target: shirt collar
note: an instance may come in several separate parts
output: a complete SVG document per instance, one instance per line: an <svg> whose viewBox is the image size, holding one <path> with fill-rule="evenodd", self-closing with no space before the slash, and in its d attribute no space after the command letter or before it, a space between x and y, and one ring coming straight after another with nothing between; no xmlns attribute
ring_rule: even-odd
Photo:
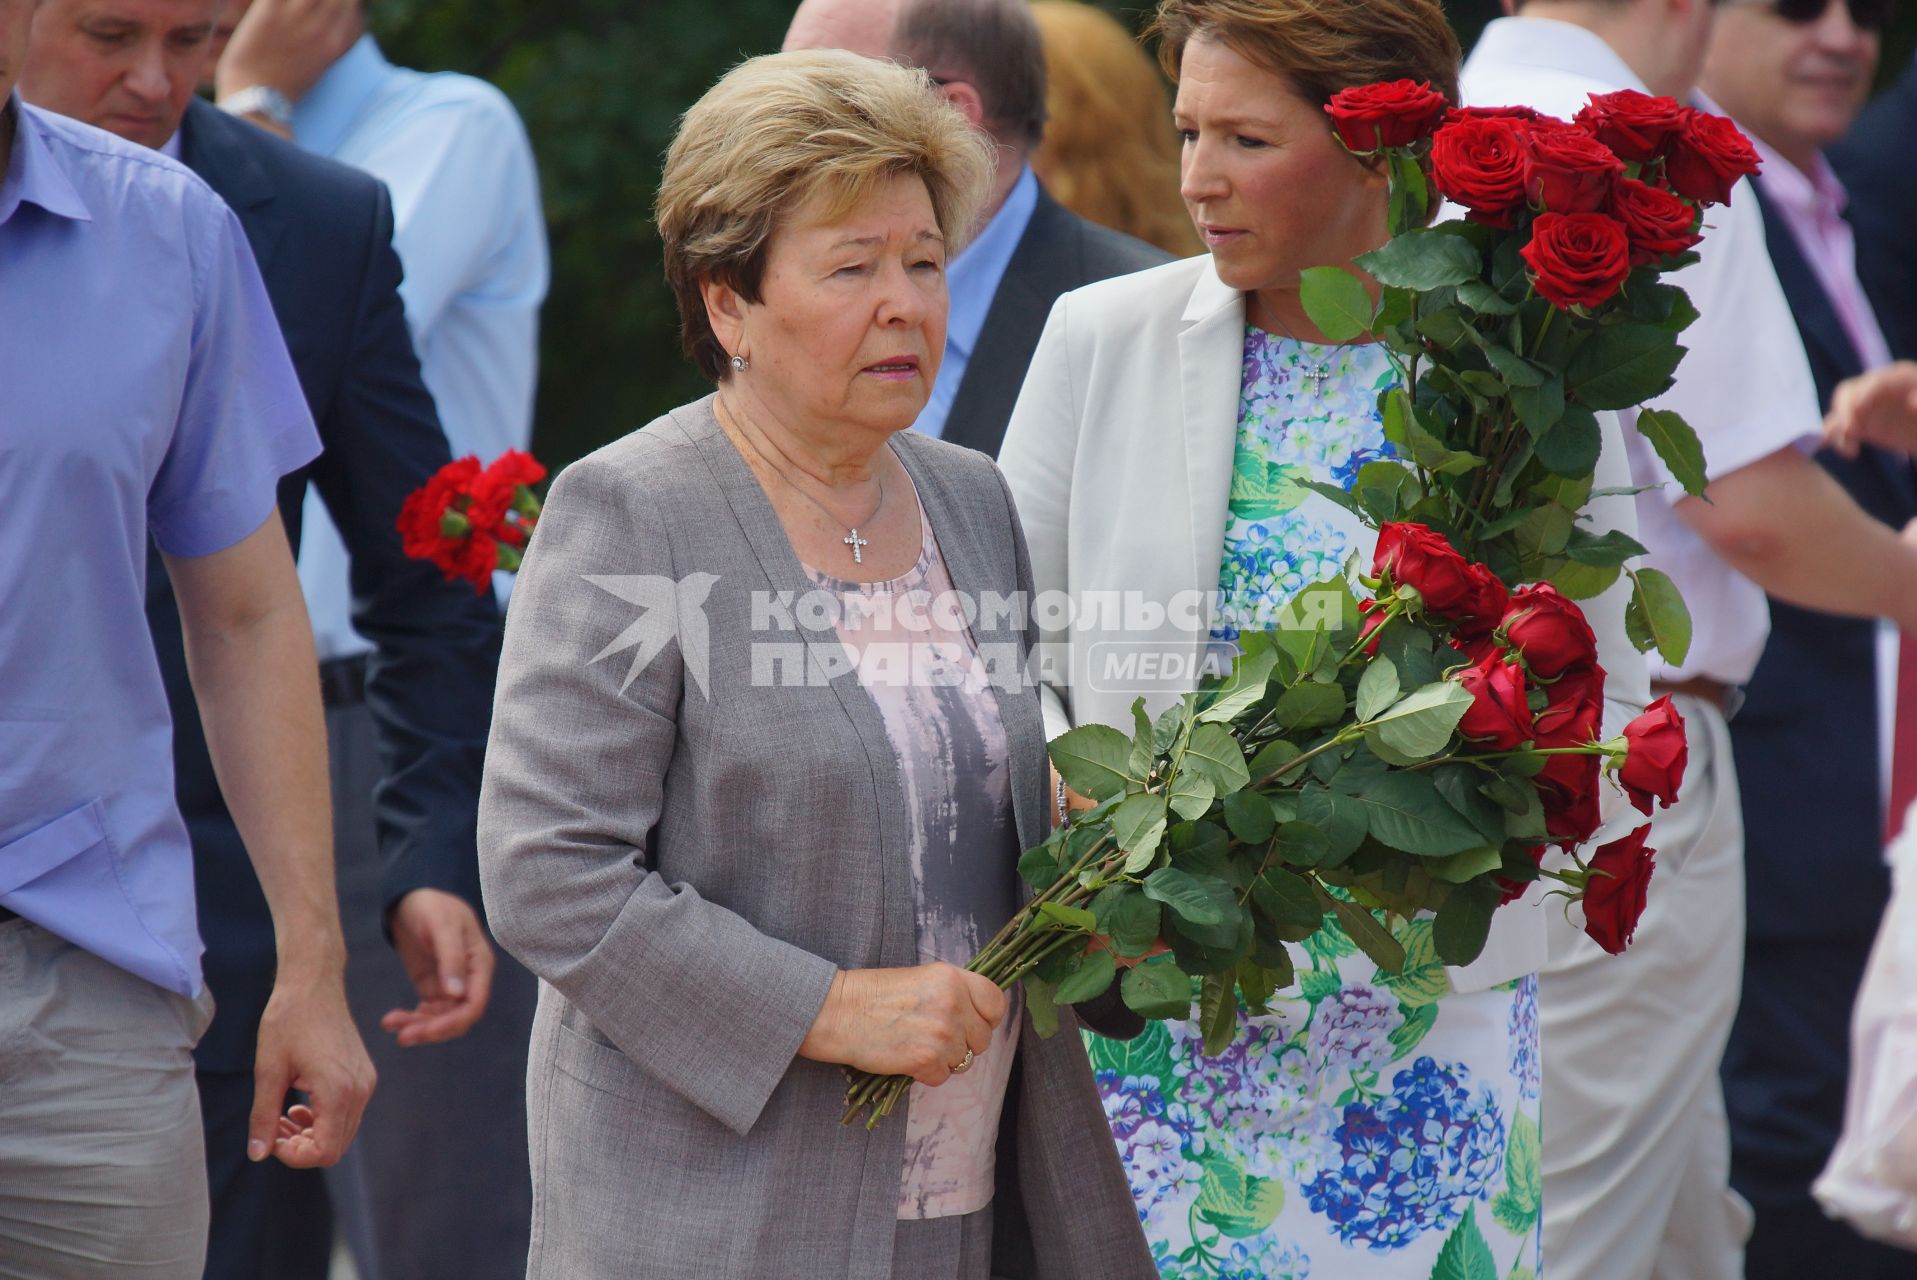
<svg viewBox="0 0 1917 1280"><path fill-rule="evenodd" d="M292 131L301 147L327 156L336 152L368 102L393 70L371 34L367 33L325 71L308 92L293 106Z"/></svg>
<svg viewBox="0 0 1917 1280"><path fill-rule="evenodd" d="M1028 226L1038 200L1038 181L1029 166L1025 166L998 211L972 242L948 266L949 307L947 341L969 356L1006 270Z"/></svg>
<svg viewBox="0 0 1917 1280"><path fill-rule="evenodd" d="M34 115L26 110L16 92L6 100L4 111L12 116L15 129L11 154L4 177L0 177L0 225L7 223L21 204L31 203L54 215L77 221L91 221L90 213L80 195L46 144Z"/></svg>
<svg viewBox="0 0 1917 1280"><path fill-rule="evenodd" d="M182 130L177 129L159 149L161 154L176 162L184 163L183 158Z"/></svg>
<svg viewBox="0 0 1917 1280"><path fill-rule="evenodd" d="M1481 58L1495 65L1517 65L1575 74L1594 80L1648 92L1641 79L1603 38L1585 27L1553 19L1530 17L1506 17L1493 20L1484 29L1472 54L1473 61Z"/></svg>
<svg viewBox="0 0 1917 1280"><path fill-rule="evenodd" d="M1841 219L1848 202L1848 193L1822 151L1816 153L1811 171L1806 173L1751 133L1745 131L1760 159L1761 169L1756 180L1763 189L1764 194L1790 213L1812 219Z"/></svg>

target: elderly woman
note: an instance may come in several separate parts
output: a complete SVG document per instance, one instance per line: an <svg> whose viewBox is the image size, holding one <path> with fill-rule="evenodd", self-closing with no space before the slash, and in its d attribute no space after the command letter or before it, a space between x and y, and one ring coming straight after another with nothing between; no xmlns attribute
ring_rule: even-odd
<svg viewBox="0 0 1917 1280"><path fill-rule="evenodd" d="M667 158L657 215L689 353L719 389L578 462L556 479L511 609L479 824L485 897L498 939L543 980L528 1081L535 1213L530 1276L593 1277L1150 1277L1150 1265L1076 1029L1043 1041L997 987L956 967L1015 909L1018 850L1046 834L1047 776L1038 696L1018 679L1032 638L1002 609L974 617L961 603L1029 590L1028 564L1007 489L987 458L907 432L928 396L945 342L945 265L978 210L990 168L985 146L919 73L841 53L792 53L744 62L688 112ZM905 1108L874 1129L840 1124L847 1067L914 1077Z"/></svg>
<svg viewBox="0 0 1917 1280"><path fill-rule="evenodd" d="M1339 145L1323 108L1344 87L1405 78L1429 83L1455 102L1459 51L1437 0L1161 0L1155 27L1176 91L1183 200L1210 253L1064 295L1053 311L1010 424L1000 460L1026 521L1037 587L1083 600L1132 597L1115 616L1164 623L1122 632L1106 613L1079 616L1045 669L1059 673L1045 691L1050 730L1096 721L1131 729L1133 697L1161 706L1242 629L1268 629L1292 595L1372 556L1371 530L1301 481L1350 486L1364 463L1391 455L1376 405L1398 376L1381 346L1328 344L1300 305L1301 270L1351 262L1387 239L1387 177ZM1311 970L1263 1016L1241 1013L1237 1037L1222 1059L1204 1058L1196 1029L1180 1024L1126 1046L1093 1045L1092 1057L1150 1241L1165 1276L1401 1280L1538 1271L1540 1082L1536 971L1546 959L1543 906L1532 901L1500 912L1483 957L1455 971L1433 962L1425 922L1398 926L1418 966L1385 976L1332 924L1308 945ZM1621 591L1588 603L1619 725L1649 697L1644 662L1625 638ZM1616 419L1606 414L1598 487L1630 485ZM1606 497L1591 506L1594 527L1636 529L1629 498ZM1141 648L1174 677L1148 683ZM1192 607L1215 592L1215 613Z"/></svg>

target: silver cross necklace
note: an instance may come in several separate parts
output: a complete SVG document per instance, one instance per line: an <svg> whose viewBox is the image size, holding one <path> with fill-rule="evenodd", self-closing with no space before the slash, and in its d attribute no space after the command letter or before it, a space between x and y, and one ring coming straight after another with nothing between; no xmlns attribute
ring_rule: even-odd
<svg viewBox="0 0 1917 1280"><path fill-rule="evenodd" d="M847 529L847 535L840 541L851 549L856 564L863 565L863 547L871 544L860 533L860 526L869 527L882 509L885 499L885 493L882 475L874 475L879 491L878 499L872 510L863 520L849 526L825 505L786 476L756 444L747 438L744 431L739 431L740 439L746 439L752 450L772 473L788 487L808 501L836 525ZM742 416L728 406L728 415L743 422Z"/></svg>
<svg viewBox="0 0 1917 1280"><path fill-rule="evenodd" d="M1315 394L1322 398L1325 384L1332 376L1332 359L1324 359L1314 366L1305 368L1297 375L1302 379L1311 383ZM1287 328L1278 322L1275 315L1269 315L1272 324L1282 336L1290 340L1298 348L1302 357L1305 344Z"/></svg>

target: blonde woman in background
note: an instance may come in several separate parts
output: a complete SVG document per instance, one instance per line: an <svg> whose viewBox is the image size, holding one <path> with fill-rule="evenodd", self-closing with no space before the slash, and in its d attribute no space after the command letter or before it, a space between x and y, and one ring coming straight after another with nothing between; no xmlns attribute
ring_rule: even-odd
<svg viewBox="0 0 1917 1280"><path fill-rule="evenodd" d="M1048 81L1046 132L1030 163L1040 180L1058 201L1080 216L1145 241L1181 258L1197 254L1202 248L1178 194L1178 138L1171 122L1169 98L1159 71L1121 23L1106 12L1080 0L1036 0L1030 7L1042 36Z"/></svg>

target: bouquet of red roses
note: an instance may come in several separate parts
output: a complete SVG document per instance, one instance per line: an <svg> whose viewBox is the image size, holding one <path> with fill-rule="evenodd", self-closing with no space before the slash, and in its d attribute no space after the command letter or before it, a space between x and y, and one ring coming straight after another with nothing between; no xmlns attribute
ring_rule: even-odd
<svg viewBox="0 0 1917 1280"><path fill-rule="evenodd" d="M396 523L407 555L436 563L449 581L465 579L481 594L490 589L495 571L516 572L541 512L541 501L531 487L546 479L546 468L527 453L510 449L483 469L476 456L466 456L446 464L423 486L406 499Z"/></svg>
<svg viewBox="0 0 1917 1280"><path fill-rule="evenodd" d="M1704 210L1756 166L1754 153L1729 123L1641 93L1598 96L1570 123L1524 109L1456 110L1427 85L1399 82L1341 92L1327 108L1346 147L1389 173L1391 241L1357 261L1379 290L1342 267L1306 270L1301 300L1330 341L1377 340L1401 375L1378 405L1395 456L1361 467L1352 489L1308 484L1378 531L1372 564L1300 592L1272 631L1242 634L1231 674L1151 718L1139 701L1132 733L1086 724L1052 742L1054 766L1094 806L1020 860L1035 895L969 966L1003 985L1020 982L1042 1033L1060 1006L1102 995L1118 976L1125 1004L1146 1018L1187 1018L1195 1011L1210 1053L1229 1043L1240 999L1256 1013L1296 979L1290 949L1333 922L1382 969L1409 982L1407 949L1415 943L1419 970L1468 963L1482 951L1495 912L1542 879L1583 909L1585 931L1610 953L1624 950L1641 915L1654 862L1646 825L1587 854L1607 777L1641 813L1675 801L1687 758L1683 722L1667 698L1658 700L1614 739L1600 739L1605 676L1580 601L1631 577L1626 624L1634 644L1682 661L1690 619L1668 577L1627 563L1644 551L1630 536L1581 527L1601 443L1598 412L1637 407L1669 388L1695 308L1663 275L1693 262ZM1693 432L1675 413L1643 410L1636 425L1688 493L1704 489L1704 457ZM855 1074L845 1116L883 1117L910 1082ZM1462 206L1465 217L1428 225L1438 197ZM1435 1009L1408 1014L1406 1035L1421 1037Z"/></svg>

